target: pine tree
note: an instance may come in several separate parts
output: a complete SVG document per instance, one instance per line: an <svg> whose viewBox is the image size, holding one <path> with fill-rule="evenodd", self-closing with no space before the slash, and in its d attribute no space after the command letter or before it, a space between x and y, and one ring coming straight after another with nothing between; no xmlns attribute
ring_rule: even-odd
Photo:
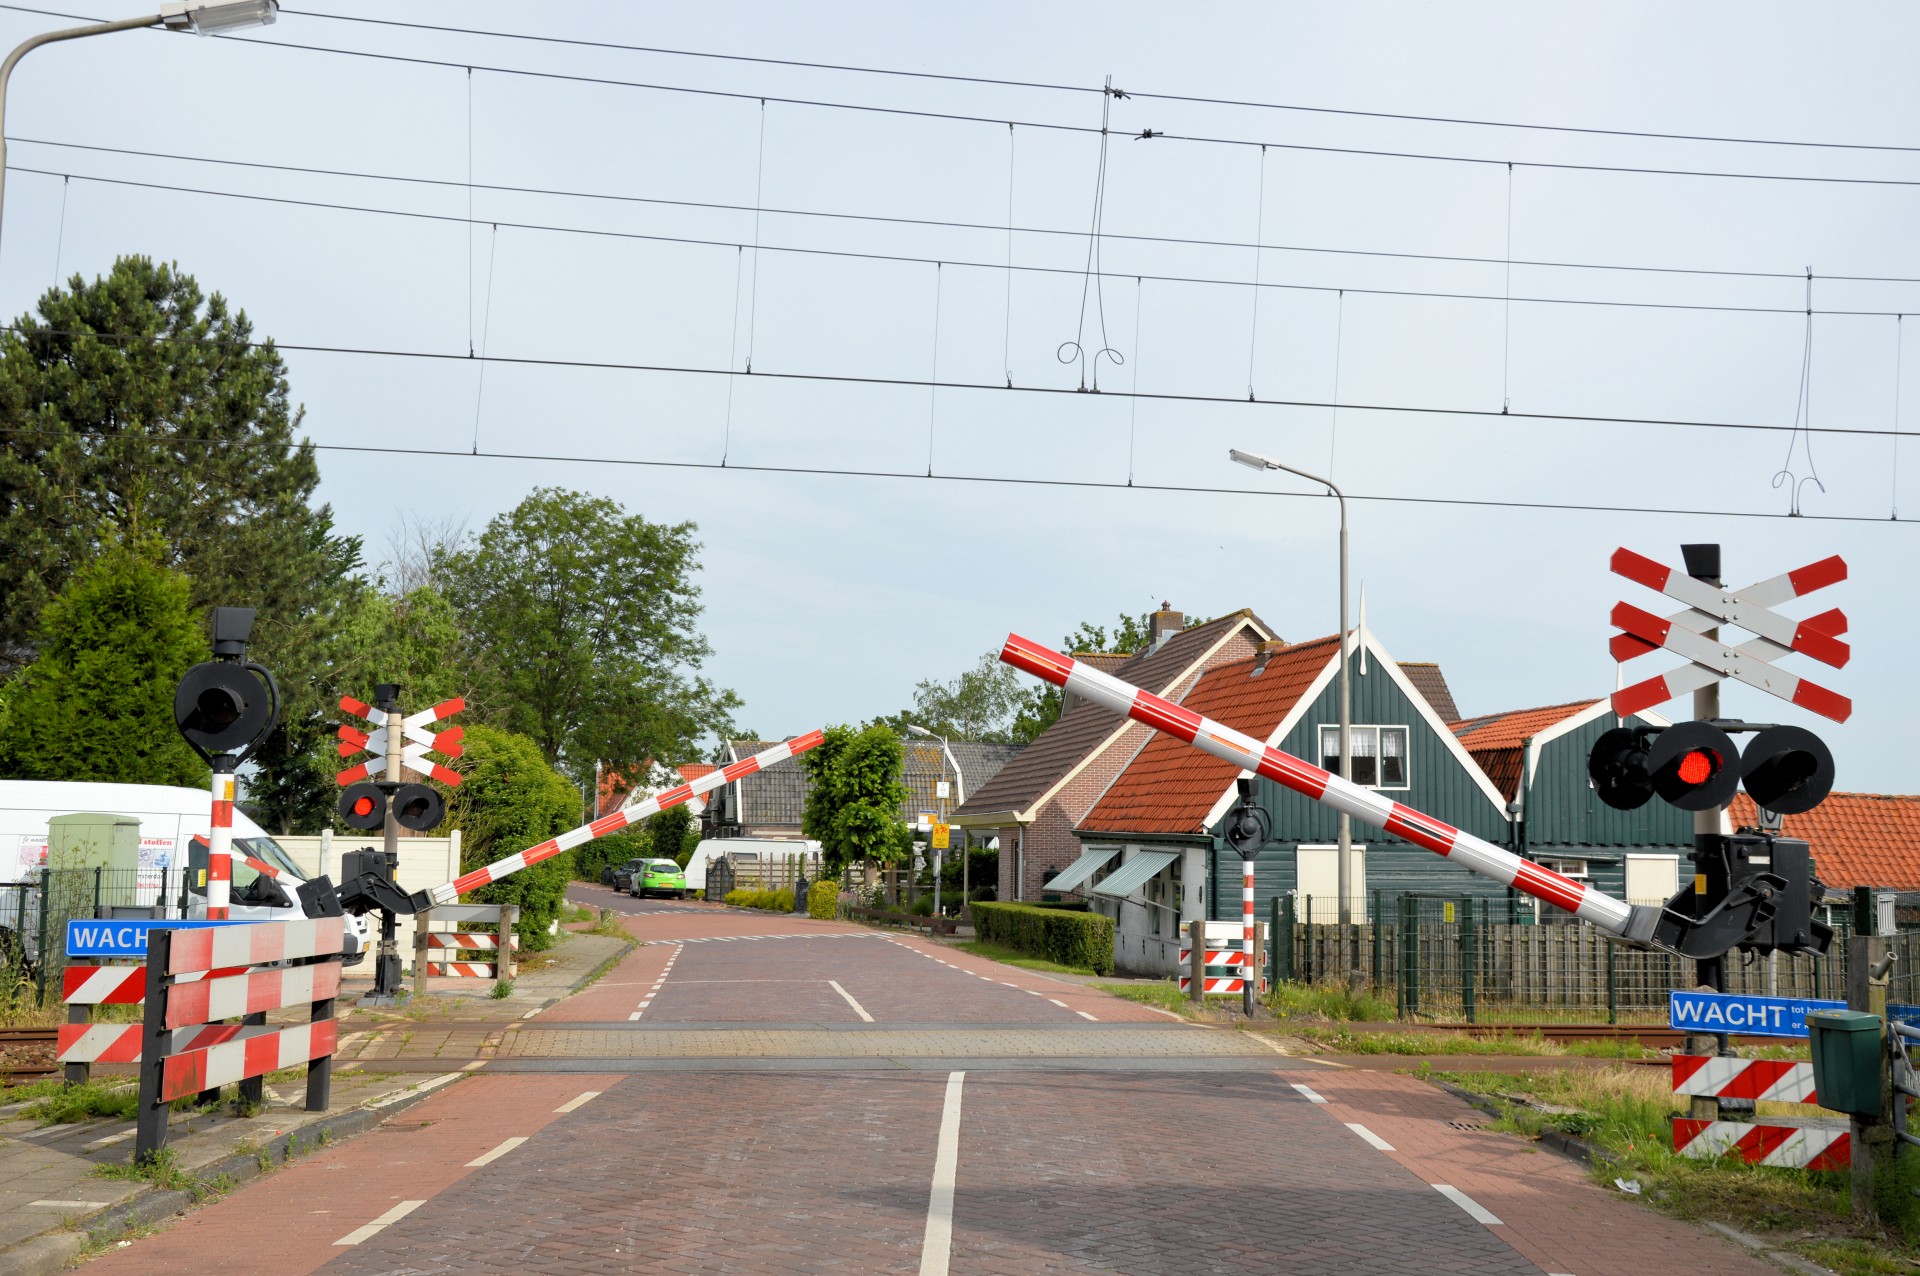
<svg viewBox="0 0 1920 1276"><path fill-rule="evenodd" d="M190 588L186 577L155 562L160 547L150 542L135 546L114 545L72 579L43 611L38 658L10 688L0 740L0 775L26 779L196 785L205 783L206 768L177 733L171 712L175 686L188 667L208 657L207 645L188 605Z"/></svg>

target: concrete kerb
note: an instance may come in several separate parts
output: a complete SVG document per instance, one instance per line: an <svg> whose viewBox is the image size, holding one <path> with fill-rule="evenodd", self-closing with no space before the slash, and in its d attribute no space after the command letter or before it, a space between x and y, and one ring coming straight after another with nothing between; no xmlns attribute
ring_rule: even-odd
<svg viewBox="0 0 1920 1276"><path fill-rule="evenodd" d="M197 1201L187 1192L154 1185L128 1199L90 1214L69 1216L47 1231L0 1251L0 1276L47 1276L60 1271L88 1245L133 1228L150 1226L193 1209ZM392 1115L402 1112L444 1087L418 1088L418 1082L409 1082L392 1093L372 1097L354 1108L324 1115L270 1139L252 1151L230 1155L193 1171L196 1178L209 1182L224 1180L236 1186L285 1165L296 1142L307 1151L367 1132Z"/></svg>

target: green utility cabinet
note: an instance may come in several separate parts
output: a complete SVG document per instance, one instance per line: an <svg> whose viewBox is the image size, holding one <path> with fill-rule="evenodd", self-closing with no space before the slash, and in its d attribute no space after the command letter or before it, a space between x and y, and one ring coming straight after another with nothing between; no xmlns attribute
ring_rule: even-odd
<svg viewBox="0 0 1920 1276"><path fill-rule="evenodd" d="M1862 1011L1834 1010L1810 1013L1806 1016L1818 1103L1824 1108L1865 1117L1879 1116L1882 1103L1882 1080L1885 1069L1881 1017Z"/></svg>

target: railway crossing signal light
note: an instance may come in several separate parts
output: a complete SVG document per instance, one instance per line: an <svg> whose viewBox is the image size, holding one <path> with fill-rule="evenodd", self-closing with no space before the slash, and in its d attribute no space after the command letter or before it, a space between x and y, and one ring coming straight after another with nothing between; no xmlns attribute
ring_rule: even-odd
<svg viewBox="0 0 1920 1276"><path fill-rule="evenodd" d="M1825 744L1811 732L1795 726L1774 726L1761 731L1745 750L1743 765L1745 787L1759 808L1782 815L1803 813L1817 806L1831 791L1835 774L1833 757Z"/></svg>
<svg viewBox="0 0 1920 1276"><path fill-rule="evenodd" d="M266 668L246 660L246 649L255 614L252 608L218 607L213 614L213 660L190 667L177 686L174 701L174 721L183 738L210 765L217 758L227 762L216 770L230 770L262 743L274 728L280 707L277 686Z"/></svg>
<svg viewBox="0 0 1920 1276"><path fill-rule="evenodd" d="M369 832L379 831L383 827L386 816L386 796L375 783L364 782L353 785L343 791L337 801L337 812L342 822L352 829Z"/></svg>
<svg viewBox="0 0 1920 1276"><path fill-rule="evenodd" d="M422 832L430 831L441 822L445 814L445 803L439 793L426 785L408 783L399 787L392 797L392 816L404 827Z"/></svg>
<svg viewBox="0 0 1920 1276"><path fill-rule="evenodd" d="M1647 766L1653 791L1667 803L1682 810L1697 811L1716 809L1730 801L1740 780L1740 751L1726 732L1707 722L1686 722L1660 732L1647 751Z"/></svg>
<svg viewBox="0 0 1920 1276"><path fill-rule="evenodd" d="M1230 846L1244 859L1254 859L1270 837L1270 819L1267 812L1254 798L1252 781L1242 777L1238 782L1240 800L1229 813L1223 829L1223 836Z"/></svg>
<svg viewBox="0 0 1920 1276"><path fill-rule="evenodd" d="M1831 754L1820 738L1802 728L1789 726L1762 727L1743 753L1725 729L1715 723L1698 721L1667 727L1632 726L1610 729L1598 738L1589 756L1589 775L1597 795L1609 806L1624 810L1637 809L1656 795L1676 808L1695 812L1726 806L1742 782L1759 808L1778 814L1798 814L1816 807L1830 792L1835 774Z"/></svg>

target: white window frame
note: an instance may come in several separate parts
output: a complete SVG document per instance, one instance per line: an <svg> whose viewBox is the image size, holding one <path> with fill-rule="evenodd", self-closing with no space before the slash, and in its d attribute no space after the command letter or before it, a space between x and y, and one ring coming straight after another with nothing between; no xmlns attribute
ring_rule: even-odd
<svg viewBox="0 0 1920 1276"><path fill-rule="evenodd" d="M1371 755L1364 755L1358 747L1353 750L1356 761L1363 756L1371 756L1375 762L1377 776L1381 757L1381 731L1397 731L1401 733L1403 748L1400 757L1403 769L1403 781L1396 784L1368 784L1357 778L1353 782L1368 788L1384 791L1405 791L1411 788L1410 743L1411 731L1408 724L1382 723L1358 724L1350 724L1349 730L1352 742L1357 746L1363 733L1371 733L1373 743ZM1337 737L1339 727L1337 723L1321 723L1317 729L1318 764L1324 766L1329 757L1335 758L1336 765L1328 769L1337 775L1339 771L1337 752L1330 752L1327 747L1327 733L1331 732Z"/></svg>
<svg viewBox="0 0 1920 1276"><path fill-rule="evenodd" d="M1590 879L1589 861L1583 858L1561 857L1544 857L1537 861L1542 867L1558 873L1572 880L1585 881Z"/></svg>

